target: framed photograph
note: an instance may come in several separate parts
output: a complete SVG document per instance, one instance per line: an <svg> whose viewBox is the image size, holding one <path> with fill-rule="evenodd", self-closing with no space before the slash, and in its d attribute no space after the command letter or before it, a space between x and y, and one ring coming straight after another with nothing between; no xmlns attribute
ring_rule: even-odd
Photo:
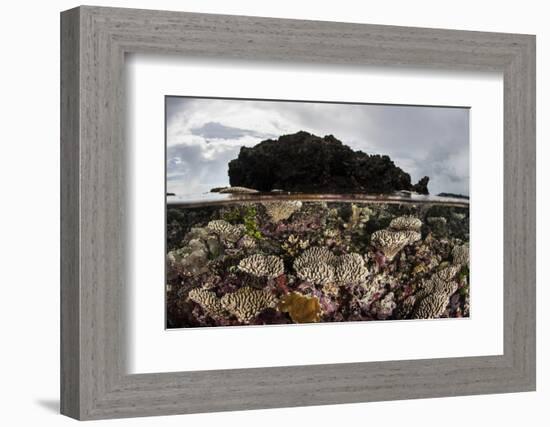
<svg viewBox="0 0 550 427"><path fill-rule="evenodd" d="M526 35L383 26L83 6L61 14L61 162L62 166L61 399L61 413L81 420L328 404L535 390L535 36Z"/></svg>

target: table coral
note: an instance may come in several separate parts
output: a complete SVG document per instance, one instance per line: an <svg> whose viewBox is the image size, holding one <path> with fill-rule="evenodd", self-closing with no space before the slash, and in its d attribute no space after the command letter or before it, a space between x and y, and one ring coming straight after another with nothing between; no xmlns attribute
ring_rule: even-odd
<svg viewBox="0 0 550 427"><path fill-rule="evenodd" d="M225 312L223 308L220 300L214 292L199 288L195 288L190 290L188 295L188 299L200 305L203 310L210 316L215 318L223 316Z"/></svg>
<svg viewBox="0 0 550 427"><path fill-rule="evenodd" d="M325 284L333 282L335 274L334 272L334 268L331 266L322 262L311 262L307 267L303 267L297 271L297 275L300 279L311 283L318 284Z"/></svg>
<svg viewBox="0 0 550 427"><path fill-rule="evenodd" d="M243 225L234 225L224 220L211 220L206 227L208 230L231 242L235 242L239 240L244 234L246 230Z"/></svg>
<svg viewBox="0 0 550 427"><path fill-rule="evenodd" d="M303 280L317 284L325 285L334 281L340 285L360 283L364 281L368 273L363 257L359 254L355 253L346 254L339 256L334 255L331 251L324 247L311 247L305 251L298 257L294 260L294 268L298 277Z"/></svg>
<svg viewBox="0 0 550 427"><path fill-rule="evenodd" d="M339 256L334 263L335 265L335 275L336 281L340 284L355 284L364 282L368 274L368 270L365 264L365 262L362 256L356 253L352 253Z"/></svg>
<svg viewBox="0 0 550 427"><path fill-rule="evenodd" d="M411 318L416 319L424 319L439 318L444 312L449 302L451 295L456 292L458 285L454 279L459 269L455 266L449 266L433 274L431 278L423 284L422 288L416 295L417 300L411 314Z"/></svg>
<svg viewBox="0 0 550 427"><path fill-rule="evenodd" d="M250 287L243 287L235 292L224 295L221 299L221 306L232 314L236 316L238 320L245 323L249 322L257 316L263 311L268 308L274 308L277 304L277 298L270 292L263 290L254 289Z"/></svg>
<svg viewBox="0 0 550 427"><path fill-rule="evenodd" d="M254 254L241 260L238 265L239 270L240 270L256 277L264 278L275 278L283 274L284 274L284 265L282 259L273 255L268 256L260 254Z"/></svg>
<svg viewBox="0 0 550 427"><path fill-rule="evenodd" d="M279 310L283 312L288 312L293 322L298 323L308 323L317 322L320 320L322 312L321 306L318 298L314 296L310 297L296 292L293 292L283 297L279 304Z"/></svg>
<svg viewBox="0 0 550 427"><path fill-rule="evenodd" d="M394 230L410 230L419 231L422 226L422 221L416 217L410 216L402 216L394 218L390 223L388 227Z"/></svg>
<svg viewBox="0 0 550 427"><path fill-rule="evenodd" d="M419 232L410 230L397 230L383 229L377 231L372 234L371 239L372 244L382 252L383 252L387 259L391 261L404 247L421 239L421 235Z"/></svg>

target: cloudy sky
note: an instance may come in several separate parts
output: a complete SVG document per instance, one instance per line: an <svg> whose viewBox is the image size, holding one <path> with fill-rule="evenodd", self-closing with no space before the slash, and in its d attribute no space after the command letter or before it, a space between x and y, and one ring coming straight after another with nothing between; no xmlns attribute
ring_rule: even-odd
<svg viewBox="0 0 550 427"><path fill-rule="evenodd" d="M413 183L425 175L430 177L429 189L431 194L446 192L469 194L469 109L433 107L261 101L168 97L166 101L167 151L167 191L180 195L206 193L213 187L228 185L227 164L237 156L241 146L252 146L266 139L303 130L321 136L331 134L355 150L361 150L369 154L388 154L398 166L411 175Z"/></svg>

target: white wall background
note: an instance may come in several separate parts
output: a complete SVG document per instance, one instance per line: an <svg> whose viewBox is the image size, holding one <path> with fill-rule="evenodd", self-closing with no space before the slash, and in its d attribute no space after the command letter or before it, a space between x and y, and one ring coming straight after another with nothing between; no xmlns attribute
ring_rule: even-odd
<svg viewBox="0 0 550 427"><path fill-rule="evenodd" d="M68 425L74 421L58 415L59 300L59 11L79 5L74 1L48 1L4 2L2 9L1 37L2 53L0 103L1 130L0 185L2 204L0 210L0 309L2 338L0 389L2 405L0 415L1 425L12 426L26 425L59 426ZM550 72L550 30L545 2L535 0L509 1L502 0L446 2L431 0L368 2L345 0L334 2L283 0L272 1L244 0L168 0L98 1L97 5L295 18L537 34L538 76L538 250L538 392L527 393L299 408L109 421L109 425L124 426L172 425L231 426L270 426L307 424L321 426L350 424L423 426L463 426L486 423L502 426L545 425L549 422L550 376L548 357L550 317L544 303L550 296L550 291L545 288L550 276L544 264L550 254L544 240L550 237L544 218L549 216L549 170L543 166L550 160L548 147L549 127L544 121L550 114L548 83Z"/></svg>

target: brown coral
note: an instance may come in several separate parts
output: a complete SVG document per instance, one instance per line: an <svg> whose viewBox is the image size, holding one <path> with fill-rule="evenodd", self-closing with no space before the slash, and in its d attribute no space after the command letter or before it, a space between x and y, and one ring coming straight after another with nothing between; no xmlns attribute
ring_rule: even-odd
<svg viewBox="0 0 550 427"><path fill-rule="evenodd" d="M298 323L308 323L317 322L320 320L322 312L321 306L318 298L314 296L309 297L296 292L293 292L283 297L279 304L279 310L283 312L288 312L293 322Z"/></svg>
<svg viewBox="0 0 550 427"><path fill-rule="evenodd" d="M392 260L404 247L421 239L421 235L419 232L410 230L398 230L382 229L384 230L379 230L373 233L371 237L371 241L375 247L382 251L388 260Z"/></svg>
<svg viewBox="0 0 550 427"><path fill-rule="evenodd" d="M282 259L272 255L268 256L260 254L255 254L241 260L238 266L239 270L243 271L256 277L274 278L284 274L284 265Z"/></svg>
<svg viewBox="0 0 550 427"><path fill-rule="evenodd" d="M214 292L199 288L195 288L190 290L188 294L188 298L201 306L205 313L212 317L221 317L225 312L223 308L220 300Z"/></svg>
<svg viewBox="0 0 550 427"><path fill-rule="evenodd" d="M297 211L303 206L301 201L282 201L276 201L264 202L262 203L265 208L266 212L271 219L275 223L285 220L289 218Z"/></svg>
<svg viewBox="0 0 550 427"><path fill-rule="evenodd" d="M221 299L221 306L232 314L236 316L239 321L247 323L258 315L267 308L274 308L277 304L277 298L271 293L267 291L254 289L250 287L242 287L238 291L224 295Z"/></svg>

